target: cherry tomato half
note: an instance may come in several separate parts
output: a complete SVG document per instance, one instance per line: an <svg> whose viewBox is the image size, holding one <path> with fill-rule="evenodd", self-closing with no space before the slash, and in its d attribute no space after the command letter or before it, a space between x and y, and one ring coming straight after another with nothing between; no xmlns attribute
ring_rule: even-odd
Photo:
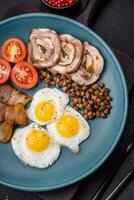
<svg viewBox="0 0 134 200"><path fill-rule="evenodd" d="M2 84L6 82L9 78L11 70L11 67L9 63L3 59L0 59L0 84Z"/></svg>
<svg viewBox="0 0 134 200"><path fill-rule="evenodd" d="M26 57L26 47L24 43L19 39L15 38L11 38L7 40L6 40L2 46L2 54L3 58L9 62L16 63L20 61L23 61Z"/></svg>
<svg viewBox="0 0 134 200"><path fill-rule="evenodd" d="M37 84L38 80L38 74L36 70L33 65L32 65L28 63L23 61L24 62L20 62L15 65L12 69L11 74L11 79L14 84L18 87L24 89L29 89L33 87Z"/></svg>

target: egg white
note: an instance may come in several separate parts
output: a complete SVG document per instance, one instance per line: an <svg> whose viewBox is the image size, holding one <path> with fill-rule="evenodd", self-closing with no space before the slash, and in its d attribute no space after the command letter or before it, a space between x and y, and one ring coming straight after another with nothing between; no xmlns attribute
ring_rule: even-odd
<svg viewBox="0 0 134 200"><path fill-rule="evenodd" d="M56 127L56 121L48 125L47 124L47 129L50 134L57 142L63 146L67 147L69 149L75 153L77 153L79 150L79 144L88 138L90 134L90 127L89 125L82 115L71 107L72 106L67 106L65 110L64 114L68 114L71 115L75 117L79 120L79 124L80 126L78 134L72 137L68 137L68 138L61 135L58 131Z"/></svg>
<svg viewBox="0 0 134 200"><path fill-rule="evenodd" d="M29 165L33 167L42 168L47 168L47 167L52 165L58 158L60 154L60 145L54 140L51 137L49 147L45 150L41 152L35 152L29 149L27 145L26 144L26 138L29 133L33 130L41 130L47 132L45 129L35 123L32 123L24 128L20 128L16 129L11 141L12 147L14 152L17 156L25 165Z"/></svg>
<svg viewBox="0 0 134 200"><path fill-rule="evenodd" d="M63 114L64 111L69 101L69 96L65 93L59 90L60 89L52 88L45 88L40 90L34 94L33 99L30 106L27 110L27 114L29 119L41 125L45 125L50 123L54 121ZM52 119L48 122L42 122L37 119L34 112L36 105L44 101L52 101L54 105L55 109L55 113Z"/></svg>

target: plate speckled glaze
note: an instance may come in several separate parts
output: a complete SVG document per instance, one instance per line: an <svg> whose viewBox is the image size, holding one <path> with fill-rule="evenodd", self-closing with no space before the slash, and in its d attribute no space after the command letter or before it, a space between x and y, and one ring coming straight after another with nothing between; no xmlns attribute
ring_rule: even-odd
<svg viewBox="0 0 134 200"><path fill-rule="evenodd" d="M101 166L111 153L117 144L122 134L127 115L128 101L128 97L126 83L122 70L118 61L111 49L108 46L100 37L91 30L83 25L73 20L64 17L48 14L38 14L35 13L31 14L27 14L14 17L1 22L0 25L0 47L7 38L14 37L20 38L27 43L31 29L40 27L53 29L60 33L66 33L71 34L83 41L87 41L89 42L99 49L103 56L105 61L105 68L99 82L103 82L111 89L111 95L113 99L112 104L112 109L110 115L105 119L96 119L89 122L91 127L91 135L86 141L81 144L80 153L75 154L65 148L62 148L61 155L55 164L47 169L38 169L23 165L15 155L12 149L11 143L7 144L0 144L0 155L1 159L0 166L0 183L13 188L30 191L47 191L63 187L69 185L78 181L89 175ZM39 89L43 87L43 83L41 81L35 88L25 91L27 94L32 95Z"/></svg>

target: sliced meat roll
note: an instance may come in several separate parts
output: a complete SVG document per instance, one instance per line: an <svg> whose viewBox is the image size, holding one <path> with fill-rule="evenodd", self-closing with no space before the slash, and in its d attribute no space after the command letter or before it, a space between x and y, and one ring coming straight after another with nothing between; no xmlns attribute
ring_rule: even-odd
<svg viewBox="0 0 134 200"><path fill-rule="evenodd" d="M92 84L97 81L97 80L100 76L101 72L102 73L104 65L104 61L103 58L98 50L87 42L86 42L83 44L84 48L84 53L82 62L80 67L76 72L71 74L71 79L80 85L88 85Z"/></svg>
<svg viewBox="0 0 134 200"><path fill-rule="evenodd" d="M55 65L52 69L53 72L57 72L61 74L65 74L73 72L77 70L78 69L81 62L81 60L83 52L83 47L81 42L77 39L70 35L66 34L61 34L63 35L60 35L61 46L62 48L61 52L60 59L57 65Z"/></svg>
<svg viewBox="0 0 134 200"><path fill-rule="evenodd" d="M30 35L29 41L30 39L30 41L28 45L28 61L38 68L40 68L51 67L55 65L59 59L61 51L60 39L55 31L48 29L33 29Z"/></svg>

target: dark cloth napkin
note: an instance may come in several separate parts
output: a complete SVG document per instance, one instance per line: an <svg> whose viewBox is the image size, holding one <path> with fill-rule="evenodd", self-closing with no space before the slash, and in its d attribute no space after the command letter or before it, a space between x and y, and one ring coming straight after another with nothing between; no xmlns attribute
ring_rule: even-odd
<svg viewBox="0 0 134 200"><path fill-rule="evenodd" d="M18 191L1 186L0 191L0 195L3 195L3 199L2 200L4 200L8 194L12 194L11 200L22 199L20 198L24 195L24 199L29 199L26 196L33 200L37 200L39 198L46 200L67 200L72 199L73 195L75 199L81 199L85 200L90 199L96 190L102 183L106 176L109 172L111 168L111 167L118 159L122 152L123 151L128 139L128 128L129 130L131 125L132 127L132 123L131 119L134 117L129 117L123 136L118 146L111 156L100 169L95 172L95 173L88 177L83 181L62 189L54 191L49 192L33 193L18 192ZM100 6L100 1L95 0L91 0L89 4L86 0L84 5L84 3L82 3L82 8L80 13L77 17L77 19L85 24L91 25L93 20L95 16L96 17L94 14L101 5ZM123 68L127 81L129 91L131 90L134 83L134 61L129 57L127 55L115 50L114 50ZM40 12L42 11L49 12L49 10L42 6L41 7L37 7L31 6L31 4L24 5L20 4L16 4L16 5L10 7L4 12L0 14L0 18L1 20L5 18L20 14L22 14L32 12ZM80 186L80 188L78 191L75 196L74 195L77 190ZM72 18L76 18L76 14L75 16L73 13ZM31 197L30 195L35 195L35 197ZM82 193L86 190L86 191L89 191L85 193ZM85 6L86 4L86 9L84 10ZM18 197L19 198L14 197L18 195ZM19 194L20 194L22 195L20 197ZM37 199L35 198L38 197Z"/></svg>

